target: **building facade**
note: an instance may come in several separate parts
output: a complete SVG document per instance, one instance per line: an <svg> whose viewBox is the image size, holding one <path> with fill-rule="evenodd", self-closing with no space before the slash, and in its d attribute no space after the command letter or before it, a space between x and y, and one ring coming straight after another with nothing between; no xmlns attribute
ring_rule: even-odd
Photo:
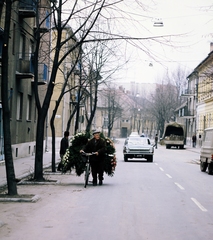
<svg viewBox="0 0 213 240"><path fill-rule="evenodd" d="M50 27L50 19L47 17L50 11L50 1L43 0L39 1L40 5L34 0L23 0L21 1L14 1L12 6L10 30L11 34L9 42L9 72L8 79L9 103L11 115L10 121L11 125L12 146L13 156L14 159L33 155L35 151L36 125L37 113L35 101L34 86L34 78L35 74L34 67L34 54L36 42L35 32L39 31L42 44L44 50L39 52L38 73L38 88L40 100L43 101L46 89L46 84L48 81L49 63L49 59L43 52L49 51L50 43L50 35L49 31ZM4 23L6 0L0 9L0 47L2 44L2 36L4 33ZM0 127L1 131L0 135L1 139L0 143L1 153L1 159L4 159L3 146L3 136L2 121L0 121ZM0 115L2 118L2 110L0 105Z"/></svg>
<svg viewBox="0 0 213 240"><path fill-rule="evenodd" d="M201 147L204 132L204 128L213 127L213 66L213 42L210 45L210 52L206 58L195 68L191 74L187 77L188 83L187 89L185 91L182 96L185 100L184 104L177 109L178 111L177 117L186 127L186 136L189 144L191 144L193 134L196 134L197 140L197 144Z"/></svg>

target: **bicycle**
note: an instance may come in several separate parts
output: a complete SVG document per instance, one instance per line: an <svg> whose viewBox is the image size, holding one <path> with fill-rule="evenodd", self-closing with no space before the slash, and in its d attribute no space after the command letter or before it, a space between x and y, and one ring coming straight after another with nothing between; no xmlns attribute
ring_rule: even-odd
<svg viewBox="0 0 213 240"><path fill-rule="evenodd" d="M81 151L82 156L86 156L87 157L86 161L85 170L85 176L84 174L85 180L84 187L85 189L88 184L89 178L89 177L91 170L90 160L89 162L90 155L91 156L96 154L94 152L90 153L87 153L83 151L82 153Z"/></svg>

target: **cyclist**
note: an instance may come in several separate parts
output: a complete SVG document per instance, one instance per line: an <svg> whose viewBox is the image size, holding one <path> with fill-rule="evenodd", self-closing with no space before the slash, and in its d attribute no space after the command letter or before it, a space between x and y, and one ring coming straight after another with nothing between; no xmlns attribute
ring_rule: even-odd
<svg viewBox="0 0 213 240"><path fill-rule="evenodd" d="M95 154L90 157L90 161L92 173L93 181L93 186L97 186L97 179L99 179L99 185L102 185L103 181L104 165L104 160L106 148L105 140L100 137L100 131L94 131L93 134L93 138L88 141L88 142L82 150L80 150L80 152L84 151L87 153L91 152L90 153L94 152Z"/></svg>

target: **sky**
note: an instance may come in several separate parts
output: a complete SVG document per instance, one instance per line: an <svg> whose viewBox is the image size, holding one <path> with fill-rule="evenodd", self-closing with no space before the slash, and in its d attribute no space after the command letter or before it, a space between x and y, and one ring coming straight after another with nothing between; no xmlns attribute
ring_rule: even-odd
<svg viewBox="0 0 213 240"><path fill-rule="evenodd" d="M165 38L157 39L157 41L147 40L142 41L141 45L137 43L123 43L124 58L129 62L117 73L120 73L115 77L122 82L144 82L153 83L158 82L168 72L175 71L178 66L191 73L198 64L207 57L210 51L210 42L213 42L213 4L212 0L186 0L182 1L166 0L153 0L138 1L126 0L118 6L130 17L134 17L135 21L118 21L115 25L113 29L132 37L143 37L172 36ZM153 24L157 19L161 19L163 23L164 27L154 27ZM144 2L140 9L139 3ZM140 47L132 46L135 44Z"/></svg>

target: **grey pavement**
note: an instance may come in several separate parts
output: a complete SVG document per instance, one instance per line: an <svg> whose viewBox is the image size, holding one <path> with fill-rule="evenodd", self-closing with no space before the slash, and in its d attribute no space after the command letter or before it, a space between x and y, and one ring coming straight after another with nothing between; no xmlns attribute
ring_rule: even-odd
<svg viewBox="0 0 213 240"><path fill-rule="evenodd" d="M18 159L13 160L14 166L15 175L16 179L22 179L27 177L34 173L34 168L35 156L28 156L30 157L26 157ZM0 187L3 187L7 185L6 174L5 162L4 161L0 161ZM43 168L45 169L51 167L52 163L52 157L51 159L52 153L53 152L47 152L43 154ZM56 164L59 163L60 160L59 155L60 154L56 153Z"/></svg>
<svg viewBox="0 0 213 240"><path fill-rule="evenodd" d="M192 160L198 164L200 164L200 152L201 148L198 146L197 146L194 148L188 145L185 145L185 149L188 151L194 152L198 154L196 159L194 159Z"/></svg>
<svg viewBox="0 0 213 240"><path fill-rule="evenodd" d="M15 177L18 179L22 179L27 177L34 173L34 164L35 156L29 156L31 157L19 158L21 159L16 159L13 161L14 163ZM6 186L7 185L6 174L5 163L4 161L0 161L0 187ZM43 154L43 169L51 167L52 162L51 157L52 152L47 152ZM200 147L192 148L191 146L187 145L185 145L185 149L188 151L192 151L198 153L197 157L198 158L193 160L198 163L199 163L199 159ZM56 154L56 164L59 163L60 160L58 152ZM158 145L160 147L164 147L166 146L162 146Z"/></svg>

